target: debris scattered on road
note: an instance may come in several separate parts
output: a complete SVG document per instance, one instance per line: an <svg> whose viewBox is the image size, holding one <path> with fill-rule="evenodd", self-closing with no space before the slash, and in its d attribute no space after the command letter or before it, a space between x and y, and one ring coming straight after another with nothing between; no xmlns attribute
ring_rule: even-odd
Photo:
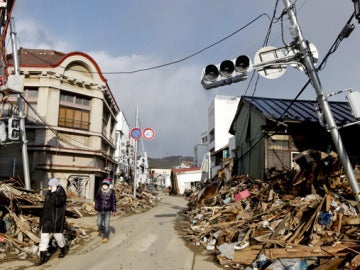
<svg viewBox="0 0 360 270"><path fill-rule="evenodd" d="M360 222L358 202L354 201L350 188L337 155L333 153L329 154L310 150L300 154L296 161L301 169L296 174L292 171L270 172L266 181L258 179L253 179L248 176L230 176L232 168L228 166L219 172L216 180L204 183L190 195L188 207L183 213L186 218L188 226L183 228L183 235L185 239L194 245L202 245L210 252L215 253L217 261L222 265L236 269L281 269L288 269L291 264L296 269L306 269L311 265L313 269L346 269L356 269L360 264L360 235L358 229Z"/></svg>
<svg viewBox="0 0 360 270"><path fill-rule="evenodd" d="M37 256L40 232L39 231L39 218L43 205L43 196L37 193L23 189L16 179L11 179L6 181L1 181L0 187L0 260L11 259L25 259ZM83 223L77 221L84 217L95 216L96 212L94 208L94 202L90 203L85 199L72 194L68 194L66 211L67 227L64 233L68 241L70 241L72 247L80 245L82 241L88 237L90 232L96 230L96 224L92 227L84 227ZM117 199L117 208L120 215L127 215L143 212L150 208L154 207L159 200L157 197L150 193L140 190L136 194L136 198L133 198L133 192L130 186L125 182L120 182L114 188Z"/></svg>

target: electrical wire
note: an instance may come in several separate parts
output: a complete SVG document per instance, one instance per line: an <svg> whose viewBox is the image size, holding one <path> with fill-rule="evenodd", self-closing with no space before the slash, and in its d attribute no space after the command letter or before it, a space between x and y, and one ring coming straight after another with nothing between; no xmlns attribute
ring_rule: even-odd
<svg viewBox="0 0 360 270"><path fill-rule="evenodd" d="M198 55L211 48L223 42L228 39L237 34L251 25L264 16L268 18L270 21L270 18L268 14L264 13L262 13L247 23L243 26L231 33L217 41L193 53L179 59L167 63L149 67L147 68L138 69L129 71L115 71L111 72L107 71L101 73L104 74L111 75L118 74L131 74L148 71L157 69L165 67L183 62ZM29 52L32 56L37 58L49 64L53 64L48 61L47 60L37 56L37 55L30 52ZM99 72L94 72L86 71L87 74L88 73L97 73ZM84 71L80 70L76 70L76 71L80 72L86 72Z"/></svg>
<svg viewBox="0 0 360 270"><path fill-rule="evenodd" d="M272 28L274 23L278 21L276 17L277 8L278 6L279 0L276 0L272 17L263 43L263 46L266 46L268 43ZM258 145L265 136L265 134L262 134L262 135L256 143L252 145L251 146L248 150L239 157L236 158L240 159L242 158L246 155L253 149ZM257 73L255 81L254 86L253 92L251 97L253 98L255 95L260 77L261 76ZM246 89L245 94L246 94L255 76L253 72ZM249 107L245 121L250 121L250 105ZM242 137L246 129L242 129L240 137Z"/></svg>
<svg viewBox="0 0 360 270"><path fill-rule="evenodd" d="M325 56L317 69L319 71L323 70L329 57L337 50L340 44L344 37L342 37L342 33L340 33L337 37L335 41L333 43ZM282 118L288 111L292 106L296 100L300 97L307 87L311 82L310 78L307 81L300 90L296 96L290 103L280 116L275 120L274 125L276 125L280 122ZM237 158L242 158L246 155L264 139L267 135L268 134L262 134L262 136L244 153L239 157ZM350 23L353 19L355 15L355 13L353 13L348 20L346 24L350 24Z"/></svg>
<svg viewBox="0 0 360 270"><path fill-rule="evenodd" d="M79 141L69 138L69 140L65 140L61 137L58 135L58 131L51 126L37 111L21 94L21 97L23 100L28 106L35 114L39 119L45 126L45 127L53 133L58 141L61 141L68 144L76 149L81 150L92 150L88 148L83 144ZM79 146L72 143L71 141L75 142L79 144L81 144L85 147L79 147Z"/></svg>
<svg viewBox="0 0 360 270"><path fill-rule="evenodd" d="M131 74L146 71L157 69L168 66L176 64L187 60L202 53L207 50L213 47L235 35L249 26L255 22L263 16L269 17L266 13L262 13L252 20L240 28L230 34L210 45L206 46L206 47L195 52L189 55L174 61L159 65L147 68L139 69L131 71L117 72L103 72L103 74Z"/></svg>
<svg viewBox="0 0 360 270"><path fill-rule="evenodd" d="M317 69L317 71L322 71L326 65L327 62L329 57L337 50L340 44L343 39L340 32L335 41L333 43ZM285 115L294 103L300 96L305 90L310 83L311 81L309 78L306 83L304 85L300 90L296 96L284 111L278 118L275 122L279 122L281 118ZM350 17L346 24L349 24L353 19L355 15L355 13L353 13Z"/></svg>

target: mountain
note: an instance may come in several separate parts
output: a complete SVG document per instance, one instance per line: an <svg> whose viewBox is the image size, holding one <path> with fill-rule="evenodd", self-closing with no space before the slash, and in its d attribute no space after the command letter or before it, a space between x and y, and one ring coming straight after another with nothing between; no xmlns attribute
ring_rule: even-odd
<svg viewBox="0 0 360 270"><path fill-rule="evenodd" d="M171 169L176 166L178 166L183 162L194 162L194 158L190 156L167 156L169 157L157 158L152 158L148 157L148 163L149 169L153 168L155 169L159 168L164 169Z"/></svg>

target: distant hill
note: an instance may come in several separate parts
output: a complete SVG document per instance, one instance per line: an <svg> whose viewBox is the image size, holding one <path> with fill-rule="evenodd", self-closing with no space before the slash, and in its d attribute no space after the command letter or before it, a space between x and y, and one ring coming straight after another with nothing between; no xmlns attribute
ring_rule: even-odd
<svg viewBox="0 0 360 270"><path fill-rule="evenodd" d="M180 162L187 161L194 162L194 158L190 156L167 156L169 157L157 158L149 158L148 156L148 163L149 169L154 168L154 169L158 168L165 169L171 169L176 166L178 166L182 163Z"/></svg>

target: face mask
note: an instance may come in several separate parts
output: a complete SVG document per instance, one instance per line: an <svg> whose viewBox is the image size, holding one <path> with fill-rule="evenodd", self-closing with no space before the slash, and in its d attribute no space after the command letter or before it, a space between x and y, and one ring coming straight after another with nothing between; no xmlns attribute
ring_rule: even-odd
<svg viewBox="0 0 360 270"><path fill-rule="evenodd" d="M48 189L49 191L54 192L56 191L57 187L58 186L49 186Z"/></svg>
<svg viewBox="0 0 360 270"><path fill-rule="evenodd" d="M101 186L103 187L102 188L105 190L106 190L110 187L109 186L105 184Z"/></svg>

